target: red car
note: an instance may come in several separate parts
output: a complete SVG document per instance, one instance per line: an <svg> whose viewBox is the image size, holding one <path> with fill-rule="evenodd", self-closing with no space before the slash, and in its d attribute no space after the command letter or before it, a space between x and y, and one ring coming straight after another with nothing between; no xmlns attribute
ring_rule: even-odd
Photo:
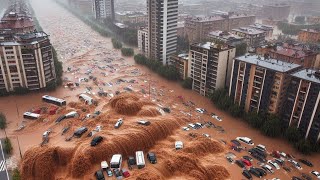
<svg viewBox="0 0 320 180"><path fill-rule="evenodd" d="M247 166L252 166L252 163L249 161L245 159L241 159L242 162Z"/></svg>
<svg viewBox="0 0 320 180"><path fill-rule="evenodd" d="M128 170L124 169L122 169L122 175L126 178L130 177L130 174Z"/></svg>
<svg viewBox="0 0 320 180"><path fill-rule="evenodd" d="M280 158L280 155L279 151L273 151L272 154L272 156L276 158Z"/></svg>

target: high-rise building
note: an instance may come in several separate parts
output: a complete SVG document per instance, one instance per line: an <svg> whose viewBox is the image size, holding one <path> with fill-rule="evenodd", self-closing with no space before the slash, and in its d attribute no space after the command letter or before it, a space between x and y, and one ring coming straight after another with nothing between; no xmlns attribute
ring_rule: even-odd
<svg viewBox="0 0 320 180"><path fill-rule="evenodd" d="M177 39L177 32L178 10L178 0L147 0L148 24L148 34L149 46L148 51L149 49L148 58L160 61L164 64L168 64L170 55L176 53Z"/></svg>
<svg viewBox="0 0 320 180"><path fill-rule="evenodd" d="M232 74L230 86L229 91L229 96L233 99L235 103L244 108L245 112L260 112L279 113L281 109L284 102L285 98L286 91L290 81L290 73L300 68L300 65L281 61L267 57L268 56L262 57L258 55L245 55L234 59L232 70Z"/></svg>
<svg viewBox="0 0 320 180"><path fill-rule="evenodd" d="M17 35L13 41L0 42L0 90L6 90L7 92L14 91L15 88L22 87L28 88L30 90L34 90L38 89L45 88L49 82L55 81L56 76L55 71L52 49L52 46L49 39L48 40L48 35L43 32L36 32L22 35Z"/></svg>
<svg viewBox="0 0 320 180"><path fill-rule="evenodd" d="M114 6L114 0L93 0L92 3L92 8L95 19L102 20L110 19L110 20L114 21L115 17Z"/></svg>
<svg viewBox="0 0 320 180"><path fill-rule="evenodd" d="M320 82L320 72L317 70L308 69L304 69L297 72L293 73L289 86L285 101L285 106L283 109L282 119L286 126L293 126L298 128L305 138L315 142L319 141L320 137Z"/></svg>
<svg viewBox="0 0 320 180"><path fill-rule="evenodd" d="M229 85L229 81L231 74L232 65L232 61L235 56L236 49L232 46L212 43L210 41L205 43L197 43L190 45L189 57L188 66L188 75L193 81L192 89L202 95L205 96L217 89L223 88Z"/></svg>
<svg viewBox="0 0 320 180"><path fill-rule="evenodd" d="M185 80L188 76L188 66L189 54L187 54L183 53L183 54L174 55L170 56L170 65L173 65L178 71L181 79Z"/></svg>
<svg viewBox="0 0 320 180"><path fill-rule="evenodd" d="M148 55L149 42L148 41L148 30L146 29L141 29L139 30L138 31L138 48L140 52L141 53L145 55Z"/></svg>

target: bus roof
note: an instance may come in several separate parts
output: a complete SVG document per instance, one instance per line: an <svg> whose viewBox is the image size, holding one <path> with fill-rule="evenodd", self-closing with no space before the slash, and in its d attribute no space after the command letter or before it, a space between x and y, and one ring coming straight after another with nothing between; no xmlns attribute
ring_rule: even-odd
<svg viewBox="0 0 320 180"><path fill-rule="evenodd" d="M122 155L120 154L116 154L114 155L113 155L111 160L110 163L119 163L119 162L122 157Z"/></svg>
<svg viewBox="0 0 320 180"><path fill-rule="evenodd" d="M45 95L41 97L43 98L55 101L60 102L60 103L65 102L65 100L54 97L48 95Z"/></svg>

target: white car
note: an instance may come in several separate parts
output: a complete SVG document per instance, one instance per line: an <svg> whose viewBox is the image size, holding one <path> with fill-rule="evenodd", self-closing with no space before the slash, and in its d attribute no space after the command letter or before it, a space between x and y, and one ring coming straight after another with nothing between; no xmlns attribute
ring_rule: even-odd
<svg viewBox="0 0 320 180"><path fill-rule="evenodd" d="M201 134L205 137L210 138L210 135L205 133Z"/></svg>
<svg viewBox="0 0 320 180"><path fill-rule="evenodd" d="M115 125L115 129L118 129L123 123L123 119L121 118L119 119L118 120Z"/></svg>
<svg viewBox="0 0 320 180"><path fill-rule="evenodd" d="M181 141L176 141L175 144L175 148L176 150L184 148L183 147L183 142Z"/></svg>
<svg viewBox="0 0 320 180"><path fill-rule="evenodd" d="M254 144L252 140L250 138L246 137L237 137L236 140L240 141L251 146L255 145Z"/></svg>
<svg viewBox="0 0 320 180"><path fill-rule="evenodd" d="M270 173L272 173L273 175L274 172L271 166L270 166L266 164L262 166L262 168Z"/></svg>
<svg viewBox="0 0 320 180"><path fill-rule="evenodd" d="M182 130L187 131L191 130L187 127L183 127Z"/></svg>
<svg viewBox="0 0 320 180"><path fill-rule="evenodd" d="M107 162L106 161L102 161L101 164L101 169L105 170L109 168L107 167L109 167Z"/></svg>
<svg viewBox="0 0 320 180"><path fill-rule="evenodd" d="M269 165L270 164L278 170L280 169L280 167L276 162L269 160L268 161Z"/></svg>
<svg viewBox="0 0 320 180"><path fill-rule="evenodd" d="M315 176L318 178L316 179L320 179L320 173L317 171L311 171L310 173Z"/></svg>
<svg viewBox="0 0 320 180"><path fill-rule="evenodd" d="M189 127L193 129L195 129L196 126L195 125L191 123L192 124L188 124Z"/></svg>
<svg viewBox="0 0 320 180"><path fill-rule="evenodd" d="M288 162L292 163L297 169L302 170L302 168L299 163L291 159L289 159Z"/></svg>
<svg viewBox="0 0 320 180"><path fill-rule="evenodd" d="M264 145L260 144L255 147L264 152L266 151L266 147Z"/></svg>
<svg viewBox="0 0 320 180"><path fill-rule="evenodd" d="M216 120L221 122L222 120L222 118L218 116L214 116L214 117Z"/></svg>
<svg viewBox="0 0 320 180"><path fill-rule="evenodd" d="M205 113L205 109L201 108L196 108L196 112L203 114Z"/></svg>

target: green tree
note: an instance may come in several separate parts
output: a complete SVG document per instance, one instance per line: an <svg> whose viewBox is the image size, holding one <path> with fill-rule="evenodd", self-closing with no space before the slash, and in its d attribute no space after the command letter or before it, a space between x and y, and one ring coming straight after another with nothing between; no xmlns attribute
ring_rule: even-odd
<svg viewBox="0 0 320 180"><path fill-rule="evenodd" d="M59 61L57 53L54 47L52 49L54 62L56 77L55 85L54 89L55 88L58 86L62 85L62 81L63 69L62 63L63 62Z"/></svg>
<svg viewBox="0 0 320 180"><path fill-rule="evenodd" d="M289 142L294 143L295 143L302 139L301 133L299 132L298 128L294 127L295 126L291 126L287 128L285 132L285 137Z"/></svg>
<svg viewBox="0 0 320 180"><path fill-rule="evenodd" d="M236 105L238 104L234 104L230 106L228 110L232 116L237 118L242 116L243 112L243 111L240 106Z"/></svg>
<svg viewBox="0 0 320 180"><path fill-rule="evenodd" d="M122 47L122 43L114 38L112 38L112 43L114 48L117 49L121 49Z"/></svg>
<svg viewBox="0 0 320 180"><path fill-rule="evenodd" d="M122 48L121 51L122 55L125 56L133 56L134 54L134 50L131 48Z"/></svg>
<svg viewBox="0 0 320 180"><path fill-rule="evenodd" d="M247 52L247 44L246 43L242 43L240 44L239 44L235 46L236 48L236 57L245 55Z"/></svg>
<svg viewBox="0 0 320 180"><path fill-rule="evenodd" d="M0 115L0 129L5 130L7 127L7 120L5 115L1 112Z"/></svg>
<svg viewBox="0 0 320 180"><path fill-rule="evenodd" d="M188 79L187 77L184 81L183 79L182 86L183 88L188 89L192 89L192 83L193 83L192 79L188 77Z"/></svg>
<svg viewBox="0 0 320 180"><path fill-rule="evenodd" d="M12 145L10 140L7 136L6 139L4 141L4 149L5 153L10 154L12 153L12 148L13 150Z"/></svg>
<svg viewBox="0 0 320 180"><path fill-rule="evenodd" d="M295 18L295 22L299 24L305 24L305 16L296 16Z"/></svg>
<svg viewBox="0 0 320 180"><path fill-rule="evenodd" d="M267 115L267 118L264 123L261 129L261 130L266 136L273 137L277 137L281 135L281 124L280 120L277 116L273 115L269 114L271 115Z"/></svg>
<svg viewBox="0 0 320 180"><path fill-rule="evenodd" d="M263 118L261 118L259 114L255 112L252 112L248 113L245 117L246 121L248 122L250 126L255 128L258 129L262 128L263 122Z"/></svg>
<svg viewBox="0 0 320 180"><path fill-rule="evenodd" d="M12 173L12 180L21 180L21 176L19 170L18 169L14 169Z"/></svg>
<svg viewBox="0 0 320 180"><path fill-rule="evenodd" d="M294 147L300 152L304 154L311 154L311 153L313 149L312 145L311 144L308 140L303 139L299 141L294 144Z"/></svg>

